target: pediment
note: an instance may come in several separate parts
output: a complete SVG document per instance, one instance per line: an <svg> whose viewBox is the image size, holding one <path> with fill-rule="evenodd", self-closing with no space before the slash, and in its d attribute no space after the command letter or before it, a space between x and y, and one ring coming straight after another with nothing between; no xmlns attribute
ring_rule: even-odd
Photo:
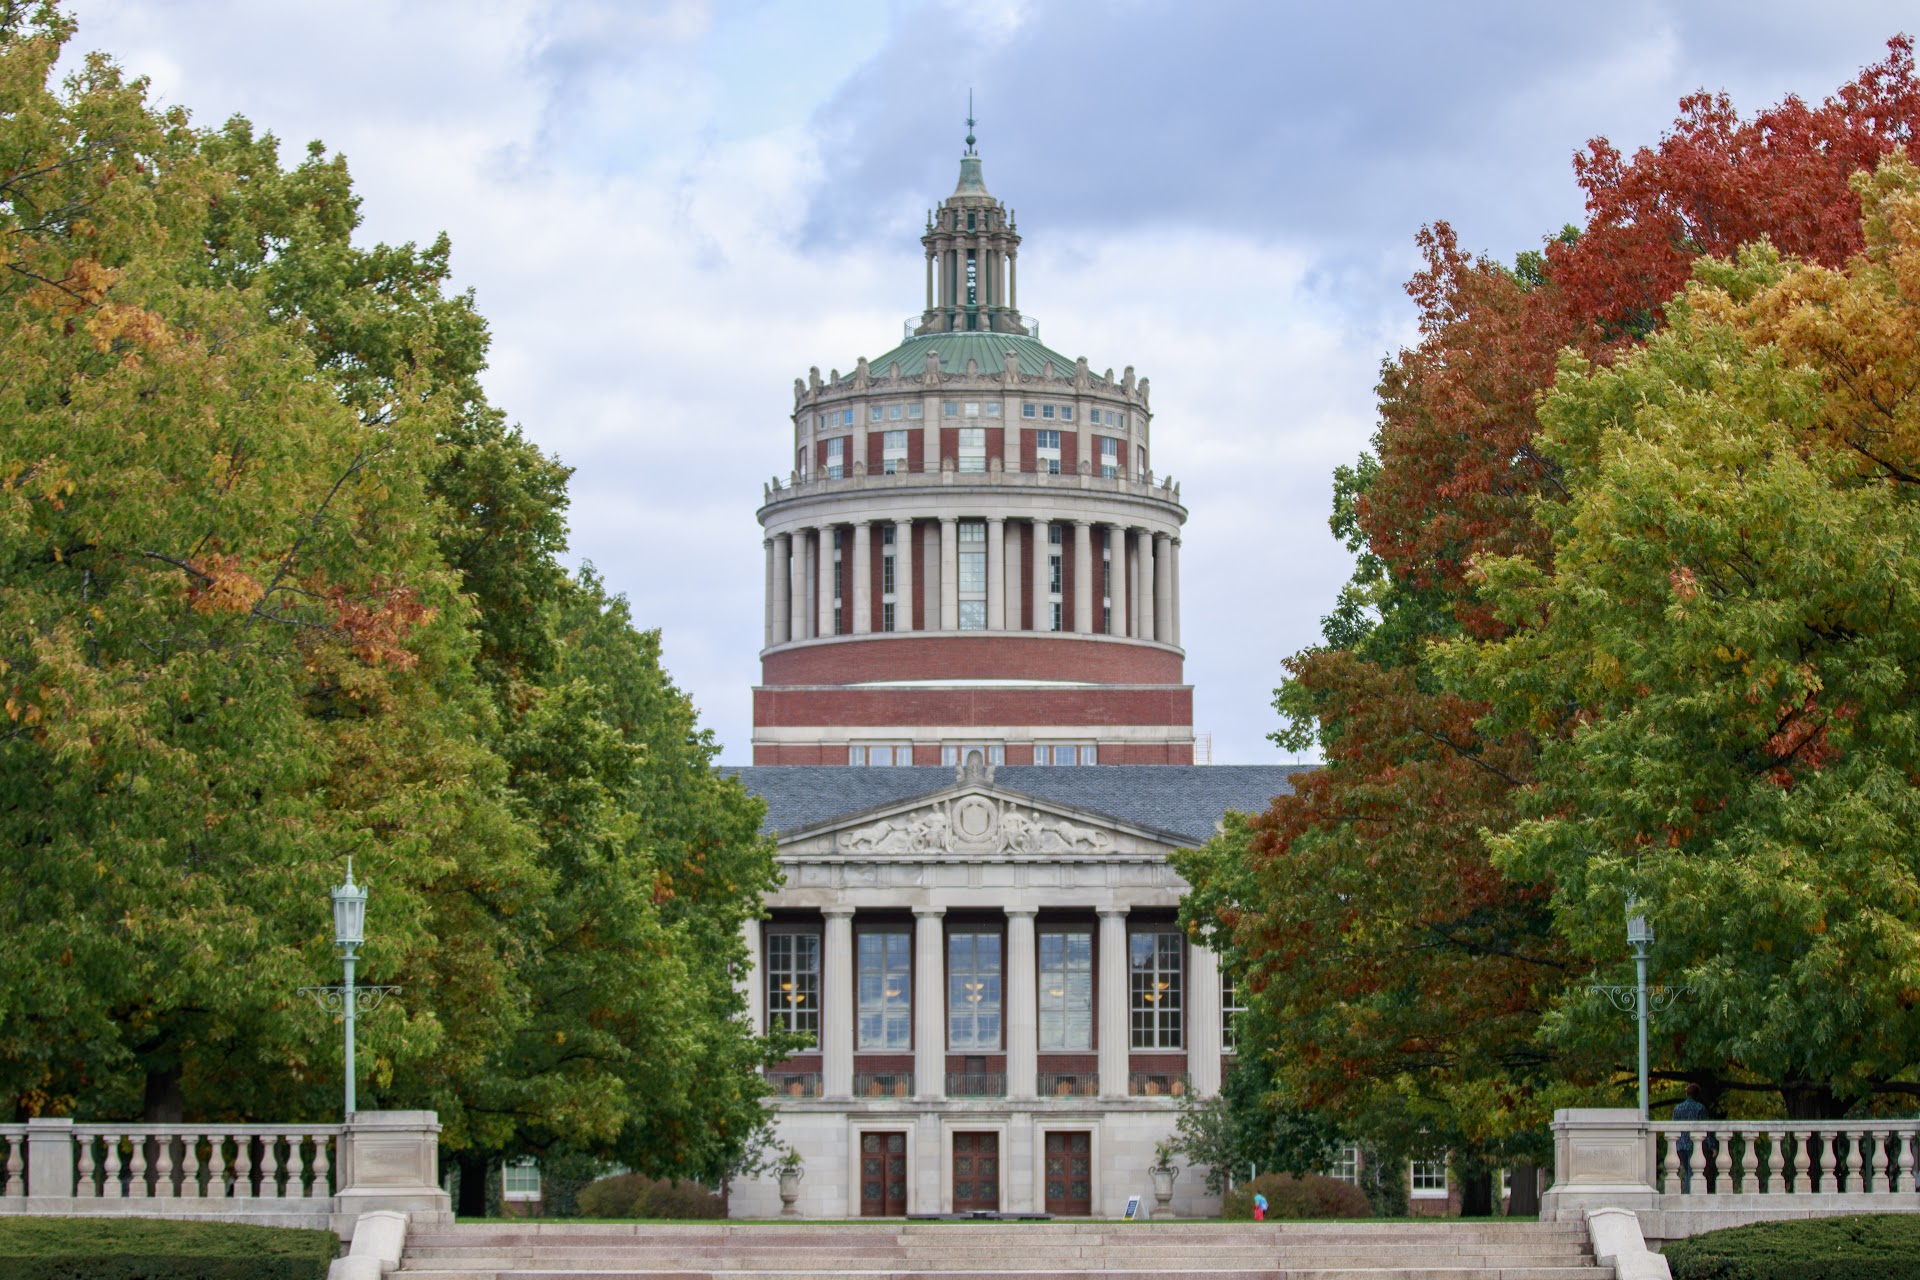
<svg viewBox="0 0 1920 1280"><path fill-rule="evenodd" d="M1136 826L1096 812L1078 809L979 781L968 781L946 790L824 821L780 837L781 854L871 859L964 856L1003 856L1021 858L1082 858L1115 855L1163 854L1169 849L1191 843L1176 835Z"/></svg>

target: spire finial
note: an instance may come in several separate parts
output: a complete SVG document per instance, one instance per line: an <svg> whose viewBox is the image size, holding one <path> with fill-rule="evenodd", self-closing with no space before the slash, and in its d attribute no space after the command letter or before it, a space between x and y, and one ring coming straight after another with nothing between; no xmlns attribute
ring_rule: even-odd
<svg viewBox="0 0 1920 1280"><path fill-rule="evenodd" d="M974 154L976 139L973 132L976 121L973 116L973 96L970 88L969 95L968 116L965 122L968 128L968 132L965 139L968 155Z"/></svg>

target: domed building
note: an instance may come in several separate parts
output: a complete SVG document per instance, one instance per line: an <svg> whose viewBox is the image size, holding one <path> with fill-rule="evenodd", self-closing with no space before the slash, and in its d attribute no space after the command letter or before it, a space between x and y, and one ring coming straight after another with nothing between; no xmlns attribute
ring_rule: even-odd
<svg viewBox="0 0 1920 1280"><path fill-rule="evenodd" d="M1017 306L1018 235L1012 215L986 188L970 136L956 189L930 216L924 237L926 307L897 346L842 373L795 380L792 468L765 488L766 620L761 682L754 692L753 758L756 765L954 765L975 749L993 764L1192 764L1192 689L1183 682L1179 590L1180 531L1187 517L1176 486L1152 471L1150 386L1129 367L1118 377L1048 349Z"/></svg>
<svg viewBox="0 0 1920 1280"><path fill-rule="evenodd" d="M791 469L765 488L766 619L760 684L754 689L754 766L731 771L764 801L783 879L745 935L752 968L741 977L754 1024L804 1034L812 1043L768 1074L780 1138L803 1157L805 1176L784 1188L772 1173L732 1185L732 1213L841 1217L997 1212L1119 1216L1134 1197L1158 1204L1148 1169L1186 1099L1216 1092L1233 1049L1234 983L1176 921L1185 885L1167 855L1209 839L1228 810L1258 811L1289 784L1290 767L1194 765L1191 688L1184 683L1179 613L1180 492L1153 472L1151 390L1129 367L1118 378L1048 348L1017 304L1018 235L1012 214L988 192L971 135L954 192L927 218L925 306L891 351L794 384ZM1161 1208L1185 1215L1214 1207L1198 1171L1179 1179Z"/></svg>

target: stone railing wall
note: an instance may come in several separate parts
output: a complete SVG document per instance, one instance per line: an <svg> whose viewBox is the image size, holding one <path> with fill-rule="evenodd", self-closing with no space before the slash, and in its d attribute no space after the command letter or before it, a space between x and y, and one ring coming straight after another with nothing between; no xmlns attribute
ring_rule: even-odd
<svg viewBox="0 0 1920 1280"><path fill-rule="evenodd" d="M451 1220L448 1196L438 1185L438 1122L433 1112L362 1112L345 1125L290 1126L264 1125L77 1123L68 1119L42 1119L0 1127L0 1214L95 1215L238 1219L270 1225L330 1228L349 1236L353 1220L363 1211L395 1209L424 1224Z"/></svg>
<svg viewBox="0 0 1920 1280"><path fill-rule="evenodd" d="M1642 1122L1631 1109L1572 1109L1555 1112L1555 1183L1543 1198L1542 1219L1579 1218L1587 1209L1622 1208L1637 1212L1649 1240L1669 1240L1751 1222L1857 1213L1920 1212L1920 1192L1914 1188L1920 1120L1765 1122Z"/></svg>

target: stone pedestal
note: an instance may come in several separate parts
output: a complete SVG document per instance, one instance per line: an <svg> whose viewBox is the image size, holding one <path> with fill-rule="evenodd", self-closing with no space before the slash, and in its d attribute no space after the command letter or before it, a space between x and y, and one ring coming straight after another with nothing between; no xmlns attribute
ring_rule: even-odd
<svg viewBox="0 0 1920 1280"><path fill-rule="evenodd" d="M444 1225L452 1222L450 1196L439 1186L438 1137L441 1127L433 1111L356 1112L349 1120L340 1142L335 1203L336 1230L346 1235L360 1214L383 1209L406 1214L414 1226Z"/></svg>
<svg viewBox="0 0 1920 1280"><path fill-rule="evenodd" d="M1588 1209L1615 1208L1644 1213L1658 1208L1657 1192L1652 1184L1647 1129L1634 1108L1575 1108L1556 1110L1552 1126L1555 1146L1555 1183L1542 1198L1540 1220L1583 1220Z"/></svg>

